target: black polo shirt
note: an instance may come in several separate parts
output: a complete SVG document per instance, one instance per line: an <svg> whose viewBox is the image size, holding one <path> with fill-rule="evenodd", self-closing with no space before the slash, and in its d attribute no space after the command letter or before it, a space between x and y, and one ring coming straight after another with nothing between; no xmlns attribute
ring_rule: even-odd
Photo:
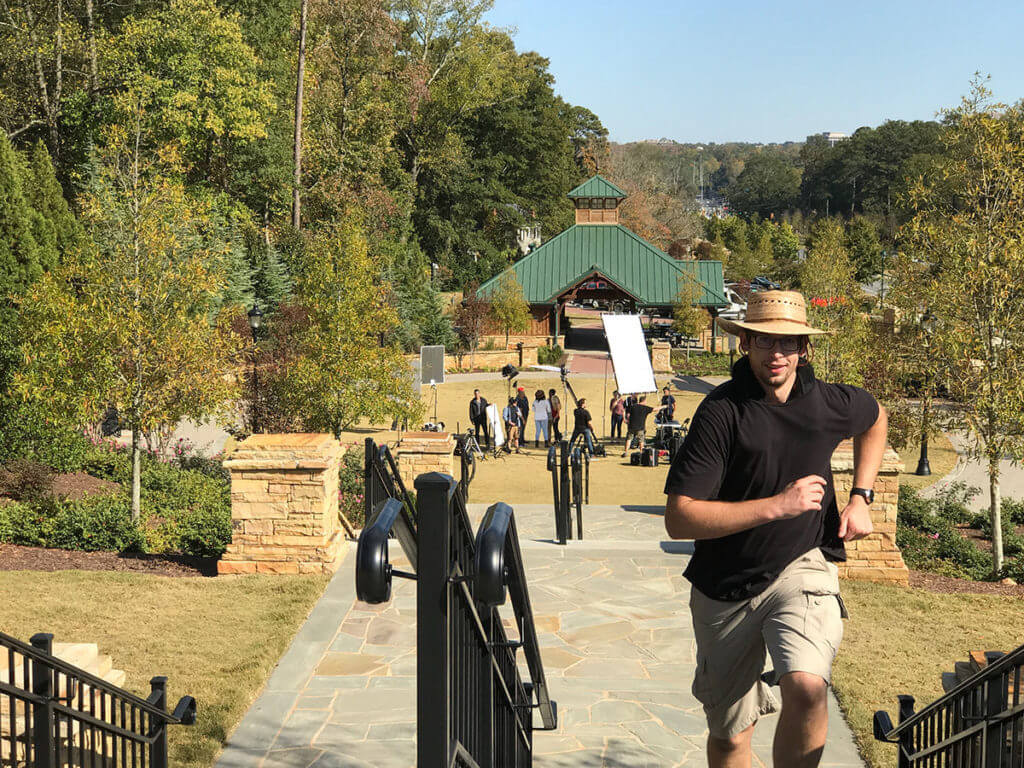
<svg viewBox="0 0 1024 768"><path fill-rule="evenodd" d="M695 552L684 574L702 593L714 599L732 601L747 599L764 591L787 565L812 548L821 547L828 560L845 561L845 547L838 535L839 513L831 471L831 455L841 441L866 431L878 418L879 406L872 395L859 387L818 381L809 365L798 369L797 380L786 404L770 403L752 371L746 356L735 363L732 379L712 391L698 407L683 446L672 461L664 492L705 500L734 502L771 497L781 492L789 482L814 473L827 480L821 511L807 512L795 518L775 521L724 537L695 541Z"/></svg>

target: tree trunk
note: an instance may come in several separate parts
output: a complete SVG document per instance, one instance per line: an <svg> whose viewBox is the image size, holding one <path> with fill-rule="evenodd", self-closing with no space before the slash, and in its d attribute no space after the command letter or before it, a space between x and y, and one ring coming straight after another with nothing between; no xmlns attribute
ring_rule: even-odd
<svg viewBox="0 0 1024 768"><path fill-rule="evenodd" d="M138 522L140 517L141 503L141 449L138 423L132 425L132 480L131 503L131 515L133 522Z"/></svg>
<svg viewBox="0 0 1024 768"><path fill-rule="evenodd" d="M293 163L293 192L292 225L296 230L300 229L301 219L301 178L303 101L306 36L308 0L301 0L300 9L300 21L296 92Z"/></svg>
<svg viewBox="0 0 1024 768"><path fill-rule="evenodd" d="M992 528L993 562L993 573L997 577L1003 568L1003 546L1001 520L1001 498L999 478L999 459L990 457L989 464L990 490L990 512Z"/></svg>

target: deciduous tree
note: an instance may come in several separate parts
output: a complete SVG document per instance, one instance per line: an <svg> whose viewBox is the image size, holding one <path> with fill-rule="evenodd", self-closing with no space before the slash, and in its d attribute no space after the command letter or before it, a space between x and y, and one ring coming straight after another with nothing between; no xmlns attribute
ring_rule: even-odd
<svg viewBox="0 0 1024 768"><path fill-rule="evenodd" d="M337 436L364 417L376 423L388 418L413 419L419 415L420 404L414 392L411 369L400 348L388 339L398 324L397 314L387 300L387 290L378 267L369 255L365 237L354 221L332 223L311 233L300 256L295 285L295 301L305 310L306 320L293 337L296 359L273 385L279 388L281 406L309 431L327 431Z"/></svg>
<svg viewBox="0 0 1024 768"><path fill-rule="evenodd" d="M993 570L997 574L1003 566L1000 463L1006 456L1019 463L1024 456L1024 428L1021 417L1024 389L1024 298L1019 286L1024 266L1024 108L994 103L983 79L975 77L969 94L958 107L945 112L944 154L930 177L917 181L909 200L915 214L906 229L905 244L929 265L926 299L937 319L935 352L943 363L951 392L970 428L971 454L988 465L990 513L993 533Z"/></svg>
<svg viewBox="0 0 1024 768"><path fill-rule="evenodd" d="M503 275L489 297L490 301L490 314L495 323L504 330L506 347L508 346L510 332L522 333L528 330L530 326L530 310L524 296L523 288L515 273L510 270Z"/></svg>

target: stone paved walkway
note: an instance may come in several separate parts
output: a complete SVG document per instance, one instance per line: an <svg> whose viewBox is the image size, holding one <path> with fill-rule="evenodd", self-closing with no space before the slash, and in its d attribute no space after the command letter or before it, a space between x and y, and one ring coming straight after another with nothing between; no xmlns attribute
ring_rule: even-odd
<svg viewBox="0 0 1024 768"><path fill-rule="evenodd" d="M688 609L688 583L680 575L691 552L691 543L666 541L660 508L591 506L585 509L585 539L562 547L552 544L553 524L549 505L520 505L515 509L549 689L560 710L558 732L534 734L537 768L652 768L706 765L703 748L707 733L700 706L689 693L694 665L694 649ZM222 754L218 768L332 768L343 767L406 768L415 765L415 583L396 579L391 603L373 607L354 601L354 557L350 554ZM863 767L848 729L830 695L830 735L822 765L837 768ZM769 765L775 717L766 717L755 731L755 765ZM475 525L484 512L483 505L470 505Z"/></svg>

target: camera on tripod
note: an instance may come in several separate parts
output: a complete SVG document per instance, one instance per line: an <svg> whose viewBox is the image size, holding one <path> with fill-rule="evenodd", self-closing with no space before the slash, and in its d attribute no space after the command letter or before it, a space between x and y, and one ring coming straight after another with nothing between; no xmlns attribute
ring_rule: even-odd
<svg viewBox="0 0 1024 768"><path fill-rule="evenodd" d="M445 430L445 426L444 422L428 422L422 426L422 431L427 432L442 432Z"/></svg>

